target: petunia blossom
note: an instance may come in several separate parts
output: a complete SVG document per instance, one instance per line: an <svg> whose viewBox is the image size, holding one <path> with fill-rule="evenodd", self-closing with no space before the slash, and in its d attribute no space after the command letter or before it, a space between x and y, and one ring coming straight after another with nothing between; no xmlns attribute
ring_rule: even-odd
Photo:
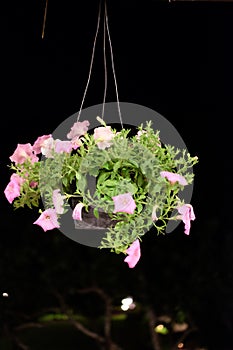
<svg viewBox="0 0 233 350"><path fill-rule="evenodd" d="M77 138L74 138L71 140L72 148L75 150L81 146L82 145L82 141L81 140L79 137L75 137Z"/></svg>
<svg viewBox="0 0 233 350"><path fill-rule="evenodd" d="M126 252L128 255L124 260L124 262L127 262L129 267L130 268L134 268L135 266L138 262L141 256L140 243L138 239L131 244L131 245L126 251Z"/></svg>
<svg viewBox="0 0 233 350"><path fill-rule="evenodd" d="M55 209L56 213L58 214L62 214L64 213L64 209L63 204L64 206L64 200L65 196L60 193L60 189L57 189L53 191L53 195L52 196L53 202Z"/></svg>
<svg viewBox="0 0 233 350"><path fill-rule="evenodd" d="M44 141L52 137L50 136L52 135L45 135L38 137L36 141L34 143L32 147L34 153L36 154L40 154L41 152L41 148L43 147L44 143Z"/></svg>
<svg viewBox="0 0 233 350"><path fill-rule="evenodd" d="M177 181L181 186L182 184L184 186L188 184L186 180L182 175L175 173L174 173L167 171L161 171L160 174L162 177L167 178L168 181L172 184L176 183Z"/></svg>
<svg viewBox="0 0 233 350"><path fill-rule="evenodd" d="M25 179L24 179L19 175L15 173L11 175L10 180L4 191L4 193L9 203L12 203L14 199L20 196L20 189L21 185L25 182Z"/></svg>
<svg viewBox="0 0 233 350"><path fill-rule="evenodd" d="M53 154L55 146L55 141L52 136L50 137L45 140L44 141L42 146L41 147L41 153L47 158L53 158L54 156Z"/></svg>
<svg viewBox="0 0 233 350"><path fill-rule="evenodd" d="M94 138L99 149L104 149L110 147L112 143L111 140L113 139L114 135L113 131L112 131L110 126L105 126L107 127L98 127L94 129Z"/></svg>
<svg viewBox="0 0 233 350"><path fill-rule="evenodd" d="M26 160L30 160L33 163L38 161L40 159L34 154L32 146L30 143L26 143L28 144L18 144L16 149L10 158L11 161L16 163L17 164L23 164Z"/></svg>
<svg viewBox="0 0 233 350"><path fill-rule="evenodd" d="M79 122L79 121L73 124L70 131L67 135L67 138L72 140L78 138L83 135L88 131L88 128L90 124L88 120L84 120L83 122Z"/></svg>
<svg viewBox="0 0 233 350"><path fill-rule="evenodd" d="M70 153L72 150L73 146L71 141L64 141L57 139L55 141L55 152L58 153Z"/></svg>
<svg viewBox="0 0 233 350"><path fill-rule="evenodd" d="M33 223L41 226L44 231L51 230L55 228L59 228L60 226L58 222L57 214L55 209L50 208L48 209L47 209L43 212L41 214L38 219Z"/></svg>
<svg viewBox="0 0 233 350"><path fill-rule="evenodd" d="M122 212L128 213L129 214L133 214L136 207L136 205L131 193L125 193L123 194L122 194L112 197L115 206L114 209L113 213Z"/></svg>
<svg viewBox="0 0 233 350"><path fill-rule="evenodd" d="M84 204L80 202L81 203L76 204L76 205L73 211L72 216L73 219L76 220L82 221L82 209L84 205Z"/></svg>
<svg viewBox="0 0 233 350"><path fill-rule="evenodd" d="M20 187L25 181L26 180L19 175L20 174L13 173L10 178L11 181L16 181Z"/></svg>
<svg viewBox="0 0 233 350"><path fill-rule="evenodd" d="M20 196L20 186L16 180L11 180L6 187L4 191L4 193L7 199L10 204L12 203L14 199Z"/></svg>
<svg viewBox="0 0 233 350"><path fill-rule="evenodd" d="M189 235L191 225L190 222L191 220L195 220L195 216L192 205L190 204L185 204L177 208L179 213L181 214L181 219L185 225L185 234Z"/></svg>

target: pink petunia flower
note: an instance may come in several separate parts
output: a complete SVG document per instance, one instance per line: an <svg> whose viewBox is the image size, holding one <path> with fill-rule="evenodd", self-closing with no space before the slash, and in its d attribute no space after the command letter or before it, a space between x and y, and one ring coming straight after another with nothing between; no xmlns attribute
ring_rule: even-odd
<svg viewBox="0 0 233 350"><path fill-rule="evenodd" d="M13 200L18 197L20 196L20 186L16 180L11 180L6 187L4 191L4 193L9 203L12 204Z"/></svg>
<svg viewBox="0 0 233 350"><path fill-rule="evenodd" d="M183 176L176 173L174 173L166 171L161 171L160 174L162 177L167 178L170 183L173 184L177 182L182 185L184 186L188 184L186 180Z"/></svg>
<svg viewBox="0 0 233 350"><path fill-rule="evenodd" d="M64 141L57 139L55 141L55 152L58 153L70 153L72 151L73 145L71 141Z"/></svg>
<svg viewBox="0 0 233 350"><path fill-rule="evenodd" d="M38 161L40 159L34 154L32 146L30 143L26 143L28 144L18 144L16 149L10 158L11 161L16 163L17 164L23 164L26 160L30 160L33 163Z"/></svg>
<svg viewBox="0 0 233 350"><path fill-rule="evenodd" d="M105 126L107 127L99 127L94 129L94 138L99 149L104 149L110 147L112 143L111 142L111 141L114 136L114 134L110 126Z"/></svg>
<svg viewBox="0 0 233 350"><path fill-rule="evenodd" d="M75 138L74 138L71 140L72 148L75 150L81 146L82 145L82 141L77 137Z"/></svg>
<svg viewBox="0 0 233 350"><path fill-rule="evenodd" d="M129 267L130 268L134 268L135 266L138 262L141 256L140 243L138 239L131 244L131 245L126 251L126 252L128 255L124 260L124 262L127 262Z"/></svg>
<svg viewBox="0 0 233 350"><path fill-rule="evenodd" d="M123 194L122 194L112 197L115 206L114 209L113 213L122 212L128 213L129 214L133 214L136 207L136 205L131 193L125 193Z"/></svg>
<svg viewBox="0 0 233 350"><path fill-rule="evenodd" d="M50 136L52 135L45 135L38 137L36 141L34 143L32 147L34 153L36 154L40 154L41 152L41 148L43 147L44 143L44 141L52 137Z"/></svg>
<svg viewBox="0 0 233 350"><path fill-rule="evenodd" d="M185 234L189 235L191 225L190 222L191 220L195 220L195 216L192 205L190 204L185 204L177 208L179 213L181 214L181 219L185 225Z"/></svg>
<svg viewBox="0 0 233 350"><path fill-rule="evenodd" d="M58 214L62 214L64 213L64 209L63 204L64 206L64 200L65 196L60 193L60 189L57 189L53 191L53 195L52 196L53 202L55 209L56 213Z"/></svg>
<svg viewBox="0 0 233 350"><path fill-rule="evenodd" d="M70 132L67 134L67 138L72 140L78 138L83 135L88 131L88 128L90 124L88 120L84 120L83 122L78 122L74 123L72 127L71 128Z"/></svg>
<svg viewBox="0 0 233 350"><path fill-rule="evenodd" d="M15 173L11 175L10 180L12 181L16 181L20 187L25 181L25 179L24 179L19 175Z"/></svg>
<svg viewBox="0 0 233 350"><path fill-rule="evenodd" d="M81 203L76 204L76 205L73 211L72 216L73 219L76 220L82 221L82 209L84 205L84 204L80 202Z"/></svg>
<svg viewBox="0 0 233 350"><path fill-rule="evenodd" d="M14 173L14 174L11 175L10 180L4 191L4 193L9 203L12 203L14 199L20 196L20 189L21 185L26 181L19 175Z"/></svg>
<svg viewBox="0 0 233 350"><path fill-rule="evenodd" d="M47 209L43 212L41 214L37 220L33 223L42 227L42 229L46 232L47 230L51 230L55 228L59 228L60 226L58 222L57 217L56 210L51 208Z"/></svg>
<svg viewBox="0 0 233 350"><path fill-rule="evenodd" d="M44 141L42 146L41 147L41 153L47 158L52 158L54 157L53 154L55 146L55 141L52 136L50 137L45 140Z"/></svg>

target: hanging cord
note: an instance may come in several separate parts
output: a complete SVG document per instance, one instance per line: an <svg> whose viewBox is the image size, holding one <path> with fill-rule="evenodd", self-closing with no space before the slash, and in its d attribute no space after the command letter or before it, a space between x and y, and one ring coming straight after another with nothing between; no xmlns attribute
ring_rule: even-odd
<svg viewBox="0 0 233 350"><path fill-rule="evenodd" d="M114 79L116 94L118 110L121 126L123 130L123 124L119 101L118 90L115 71L114 62L113 52L110 34L108 22L108 18L106 1L105 0L104 7L105 5L104 18L104 34L103 43L104 65L104 70L105 78L104 93L102 111L102 120L104 117L105 104L107 89L107 70L106 49L106 30L107 28L108 40L110 48L111 58L111 62ZM99 29L101 14L102 0L100 0L98 18L97 22L97 26L95 35L94 40L92 53L90 66L88 78L83 97L78 115L77 120L78 121L79 121L83 105L86 95L87 91L90 81L93 65L94 58L97 39L98 33L99 33Z"/></svg>
<svg viewBox="0 0 233 350"><path fill-rule="evenodd" d="M43 22L42 33L42 39L44 39L45 32L45 28L47 16L48 1L49 0L46 0L44 12Z"/></svg>
<svg viewBox="0 0 233 350"><path fill-rule="evenodd" d="M106 16L104 16L104 24L103 41L103 47L104 65L104 95L103 99L102 114L102 118L104 121L104 116L105 104L107 88L107 81L108 77L107 72L107 68L106 51Z"/></svg>
<svg viewBox="0 0 233 350"><path fill-rule="evenodd" d="M108 21L107 7L106 2L105 0L105 21L108 35L109 47L110 45L111 59L112 69L114 78L115 86L117 101L118 110L121 126L123 130L123 124L121 112L120 107L118 92L118 88L117 85L115 69L114 65L114 61L112 45L111 40L109 28Z"/></svg>
<svg viewBox="0 0 233 350"><path fill-rule="evenodd" d="M92 70L94 58L95 52L96 43L99 30L100 19L101 15L101 9L102 1L100 1L99 8L97 24L96 32L95 34L93 46L91 60L89 72L88 78L84 93L80 108L77 119L77 121L79 121L83 105L86 95L87 91L90 81Z"/></svg>

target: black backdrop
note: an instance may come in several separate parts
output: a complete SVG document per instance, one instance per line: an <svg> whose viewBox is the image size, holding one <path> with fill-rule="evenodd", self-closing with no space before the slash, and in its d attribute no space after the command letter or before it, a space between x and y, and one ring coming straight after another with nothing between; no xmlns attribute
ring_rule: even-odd
<svg viewBox="0 0 233 350"><path fill-rule="evenodd" d="M209 303L210 314L220 320L218 325L221 329L222 349L232 349L231 341L232 323L232 209L232 140L231 129L233 90L233 55L232 44L233 22L233 4L218 2L200 2L114 1L108 0L109 24L113 48L120 101L140 104L155 110L169 120L181 134L191 154L199 156L192 202L195 208L197 218L194 224L194 232L197 238L195 246L197 258L204 234L208 236L212 252L206 251L203 265L211 257L210 269L220 275L221 293L212 294L203 301L203 305ZM2 224L1 245L3 267L6 256L9 262L17 252L15 246L12 253L12 246L17 245L17 220L23 216L23 223L26 218L26 213L16 214L3 196L3 191L9 180L7 165L17 143L33 142L39 136L54 130L63 120L79 110L87 78L97 18L98 1L72 1L60 2L49 0L45 36L42 41L41 35L45 2L40 1L16 2L10 1L2 7L1 16L1 139L0 165L1 169L1 220ZM104 78L101 32L98 40L92 76L84 107L101 103L103 98ZM112 74L109 71L109 84L106 102L116 101ZM7 283L0 286L2 290L10 284L12 289L14 285L9 282L2 269L2 280ZM29 213L29 226L32 219ZM216 346L219 350L220 339ZM211 327L208 331L211 339Z"/></svg>

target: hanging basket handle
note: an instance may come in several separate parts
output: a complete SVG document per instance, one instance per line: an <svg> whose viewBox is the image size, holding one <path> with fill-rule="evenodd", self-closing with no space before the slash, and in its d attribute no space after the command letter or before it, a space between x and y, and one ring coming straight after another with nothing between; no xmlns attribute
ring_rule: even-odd
<svg viewBox="0 0 233 350"><path fill-rule="evenodd" d="M108 19L107 7L106 0L105 0L104 5L104 33L103 41L104 63L105 80L104 93L102 110L102 114L101 118L104 119L104 113L106 96L107 88L107 72L106 49L106 31L107 29L107 34L110 50L111 59L111 63L113 74L116 93L116 95L118 111L120 122L122 128L123 130L123 124L120 106L119 100L117 83L114 63L114 59L112 45L109 28ZM79 112L78 113L77 121L79 121L81 114L81 113L87 92L89 85L90 82L93 65L95 53L97 39L99 31L101 15L102 4L102 0L100 0L98 14L96 31L93 44L91 59L89 71L88 78L84 92Z"/></svg>

